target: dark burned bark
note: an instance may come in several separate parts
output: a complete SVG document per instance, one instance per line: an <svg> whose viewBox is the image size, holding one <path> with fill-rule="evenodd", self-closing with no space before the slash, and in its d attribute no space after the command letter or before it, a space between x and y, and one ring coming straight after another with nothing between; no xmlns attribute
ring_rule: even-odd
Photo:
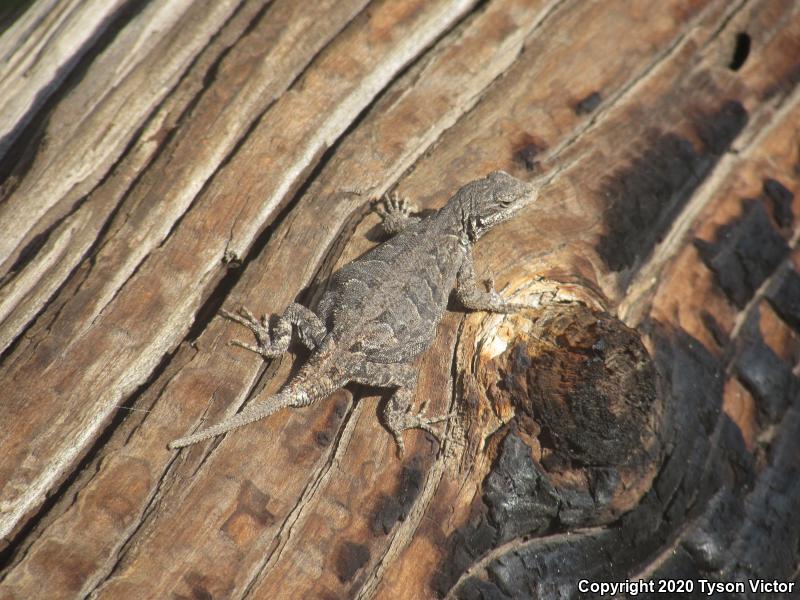
<svg viewBox="0 0 800 600"><path fill-rule="evenodd" d="M35 3L0 40L0 139L0 383L0 598L580 598L580 583L682 580L702 595L701 581L747 585L727 597L765 597L758 580L800 584L800 264L797 215L800 210L800 4L767 0L684 0L585 2L574 0L322 0L313 6L293 0L129 1ZM242 331L215 316L219 307L274 314L294 300L314 306L331 271L374 246L377 221L368 200L392 189L426 209L436 209L462 184L499 168L538 185L539 201L476 245L477 271L530 309L508 316L448 312L420 366L416 400L432 415L458 410L440 449L425 433L408 433L406 459L397 461L372 390L349 386L309 409L286 411L210 442L173 454L165 444L277 389L306 357L301 349L269 364L226 345Z"/></svg>
<svg viewBox="0 0 800 600"><path fill-rule="evenodd" d="M527 554L525 538L554 538L559 533L610 524L636 505L651 483L663 456L663 441L659 438L665 390L657 391L659 377L637 334L606 313L593 312L581 305L549 307L534 317L518 315L505 351L494 357L480 360L475 367L487 392L494 413L511 417L493 436L486 453L495 459L482 484L482 495L472 506L470 524L455 531L449 540L454 552L436 583L441 593L455 588L456 597L478 597L494 584L503 593L516 597L527 589L541 596L552 595L569 580L557 581L568 571L559 559L557 572L529 571L522 555ZM474 559L491 555L475 569ZM537 543L531 556L542 553Z"/></svg>

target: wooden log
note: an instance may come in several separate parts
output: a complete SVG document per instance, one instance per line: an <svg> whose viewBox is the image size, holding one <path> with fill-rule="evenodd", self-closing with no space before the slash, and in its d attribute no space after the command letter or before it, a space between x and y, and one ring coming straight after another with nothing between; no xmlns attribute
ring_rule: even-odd
<svg viewBox="0 0 800 600"><path fill-rule="evenodd" d="M800 7L776 0L685 0L589 3L572 0L321 1L309 7L285 0L162 4L112 8L100 43L75 43L48 101L9 121L11 129L28 127L10 155L0 208L5 274L0 291L0 422L6 424L0 440L0 597L578 598L580 581L666 580L746 583L760 579L798 584L800 391L800 260L798 252ZM416 398L432 415L457 410L440 447L424 432L408 432L402 462L376 416L384 391L349 386L314 407L285 411L209 442L172 453L168 441L223 418L280 387L307 355L300 347L269 363L227 344L246 333L215 314L220 307L276 314L293 300L314 307L331 272L381 241L370 201L392 188L427 210L441 206L457 187L498 167L537 184L537 203L478 242L475 259L503 293L531 306L512 316L448 311L422 360ZM0 37L0 48L14 46L32 11Z"/></svg>
<svg viewBox="0 0 800 600"><path fill-rule="evenodd" d="M107 174L155 106L163 99L202 49L241 3L232 1L202 3L185 0L161 4L150 4L123 27L108 46L92 62L79 87L57 104L45 130L37 132L40 142L36 149L37 156L31 164L17 167L26 169L26 176L12 181L0 207L0 220L3 224L0 240L0 266L3 274L11 270L22 252L62 217ZM96 13L92 2L79 9L92 15ZM6 82L9 90L18 89L16 80L12 78ZM16 79L25 79L23 71Z"/></svg>

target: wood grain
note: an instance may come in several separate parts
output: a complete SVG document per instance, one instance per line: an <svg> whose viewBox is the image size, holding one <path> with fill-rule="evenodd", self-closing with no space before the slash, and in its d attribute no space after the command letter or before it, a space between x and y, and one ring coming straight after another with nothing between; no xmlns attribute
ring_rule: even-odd
<svg viewBox="0 0 800 600"><path fill-rule="evenodd" d="M4 112L0 252L0 423L0 598L398 598L577 597L577 581L673 577L730 581L759 578L798 582L800 393L800 260L797 248L800 193L800 7L777 0L684 0L588 3L574 0L321 1L308 6L286 0L113 4L62 53L43 45L35 77L17 91L26 31L55 36L44 9L89 19L69 2L39 1L0 37L0 48L13 59L0 74L0 105L28 107ZM403 462L377 417L384 391L350 385L314 407L280 413L215 440L172 453L167 442L223 418L280 387L307 355L299 346L270 363L227 344L247 333L215 313L245 305L257 314L280 312L292 300L314 307L331 272L381 241L371 200L394 189L426 210L440 207L461 184L499 168L538 185L537 202L476 246L477 268L508 296L532 305L515 316L447 312L431 349L422 357L416 401L434 415L457 409L441 448L424 432L408 432Z"/></svg>

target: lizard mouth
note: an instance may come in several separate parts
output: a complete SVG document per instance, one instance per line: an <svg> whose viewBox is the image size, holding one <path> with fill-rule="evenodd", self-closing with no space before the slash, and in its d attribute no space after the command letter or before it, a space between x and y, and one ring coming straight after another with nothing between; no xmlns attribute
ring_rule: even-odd
<svg viewBox="0 0 800 600"><path fill-rule="evenodd" d="M502 203L502 208L491 215L478 219L478 225L483 229L487 229L509 219L521 209L526 204L523 202L524 196L520 196L519 198L514 198Z"/></svg>

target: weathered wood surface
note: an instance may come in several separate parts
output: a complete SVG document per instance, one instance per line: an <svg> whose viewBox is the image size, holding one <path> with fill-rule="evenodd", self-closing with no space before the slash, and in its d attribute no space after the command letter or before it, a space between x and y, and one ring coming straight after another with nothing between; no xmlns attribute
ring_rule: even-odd
<svg viewBox="0 0 800 600"><path fill-rule="evenodd" d="M800 254L797 249L800 194L800 4L781 1L682 0L590 3L576 0L322 0L311 5L285 0L126 2L92 4L39 1L0 37L0 174L0 282L0 471L0 598L276 598L575 597L578 579L617 581L641 577L728 581L762 578L800 583L800 340ZM350 386L311 408L281 413L216 440L172 453L167 442L236 411L249 399L276 390L304 355L300 349L270 364L226 344L246 332L215 315L220 306L274 314L296 299L313 306L330 272L380 241L369 200L392 188L428 209L439 207L460 185L498 167L539 185L538 203L478 243L478 268L494 275L497 287L535 307L514 316L447 313L432 349L421 360L417 397L431 413L459 410L441 449L423 432L408 432L403 462L377 419L377 391ZM641 335L659 375L618 365L644 365L633 331ZM68 17L82 35L36 14ZM33 40L48 40L30 57Z"/></svg>

